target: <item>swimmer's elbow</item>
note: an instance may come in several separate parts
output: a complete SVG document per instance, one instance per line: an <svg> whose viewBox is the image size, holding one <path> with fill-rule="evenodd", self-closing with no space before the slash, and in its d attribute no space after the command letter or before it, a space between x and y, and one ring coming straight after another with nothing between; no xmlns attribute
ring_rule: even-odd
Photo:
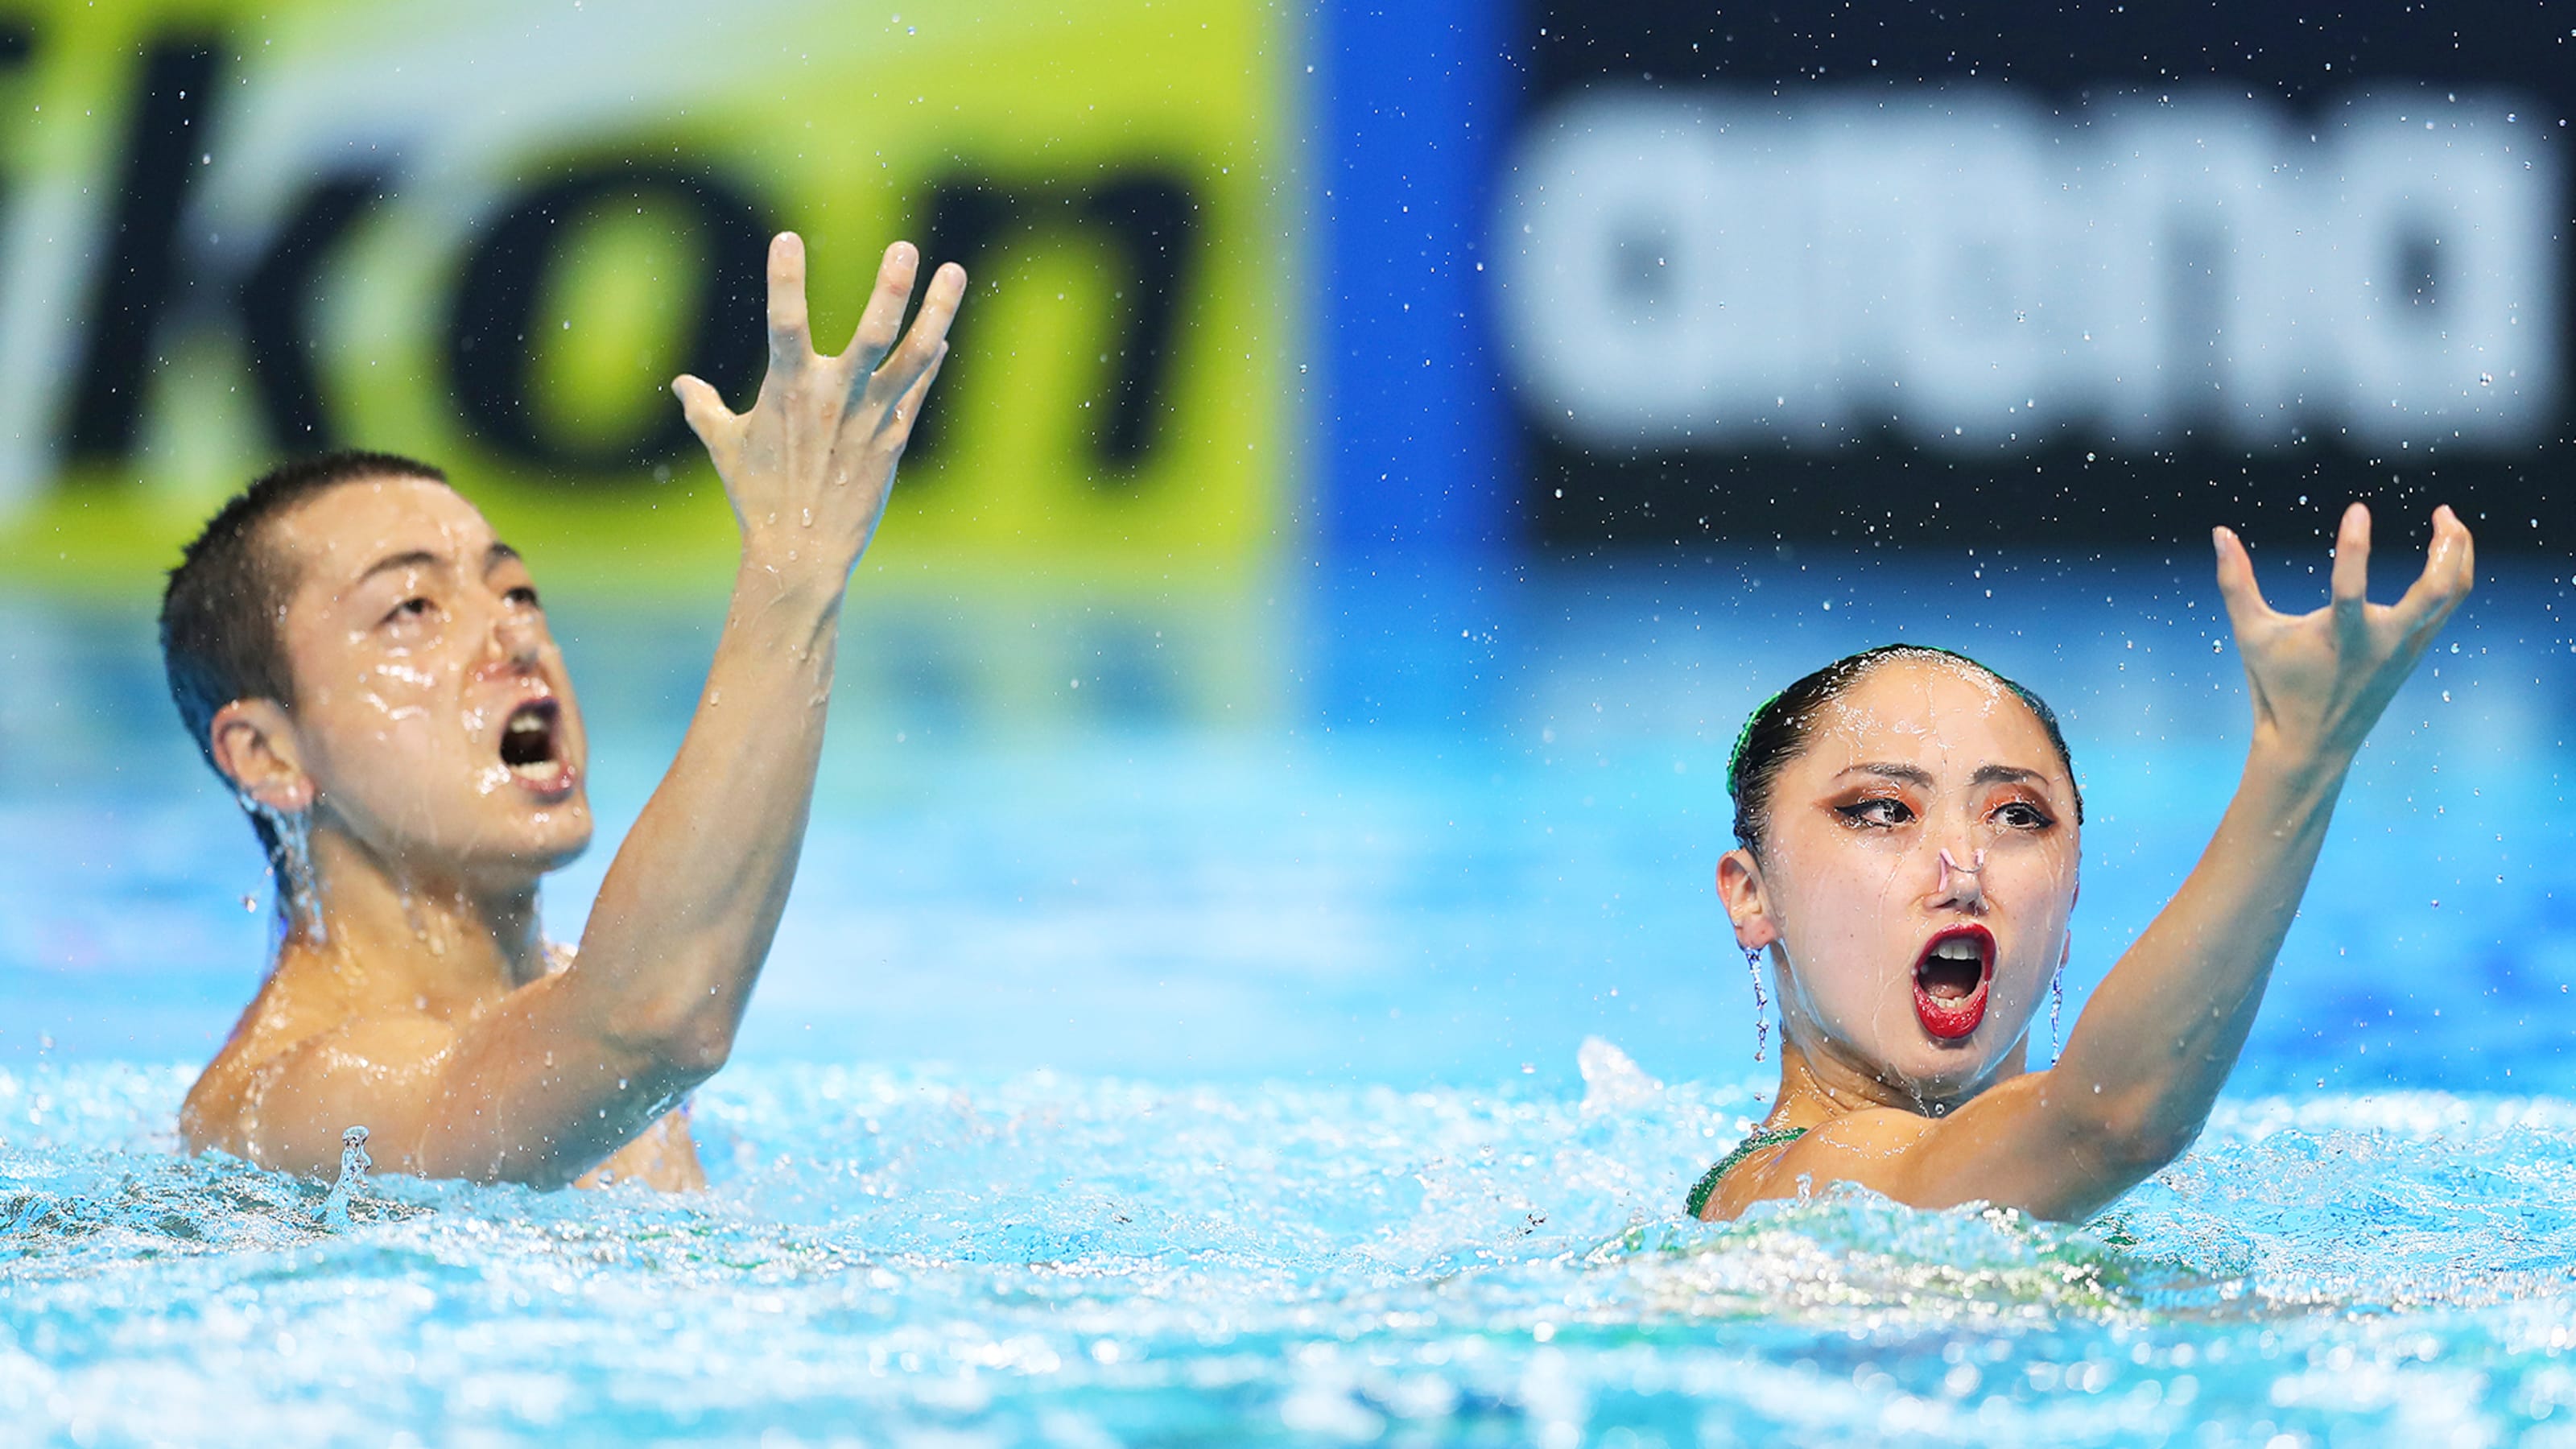
<svg viewBox="0 0 2576 1449"><path fill-rule="evenodd" d="M727 1064L734 1041L733 1022L696 1019L684 1024L662 1042L662 1060L674 1075L687 1078L692 1086L714 1075Z"/></svg>
<svg viewBox="0 0 2576 1449"><path fill-rule="evenodd" d="M2106 1169L2131 1181L2143 1180L2171 1164L2190 1149L2205 1126L2202 1118L2177 1119L2149 1110L2114 1114L2102 1123L2098 1132L2089 1136L2088 1145Z"/></svg>
<svg viewBox="0 0 2576 1449"><path fill-rule="evenodd" d="M596 1026L612 1059L630 1063L659 1090L690 1089L722 1068L729 1059L739 1021L742 993L707 984L724 979L719 972L683 958L667 961L668 979L648 989L623 993L608 1002Z"/></svg>
<svg viewBox="0 0 2576 1449"><path fill-rule="evenodd" d="M715 1074L729 1059L736 1027L729 1013L722 1013L705 1004L693 1002L644 1013L624 1024L619 1034L628 1050L647 1059L650 1073L660 1081L685 1091Z"/></svg>

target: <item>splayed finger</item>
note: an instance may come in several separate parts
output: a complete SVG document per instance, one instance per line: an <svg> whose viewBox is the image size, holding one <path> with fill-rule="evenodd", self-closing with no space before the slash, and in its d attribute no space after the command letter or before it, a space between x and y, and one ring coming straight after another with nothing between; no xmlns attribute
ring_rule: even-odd
<svg viewBox="0 0 2576 1449"><path fill-rule="evenodd" d="M802 239L793 232L781 232L771 243L767 268L767 324L771 371L789 375L802 369L812 355L806 289L806 258Z"/></svg>

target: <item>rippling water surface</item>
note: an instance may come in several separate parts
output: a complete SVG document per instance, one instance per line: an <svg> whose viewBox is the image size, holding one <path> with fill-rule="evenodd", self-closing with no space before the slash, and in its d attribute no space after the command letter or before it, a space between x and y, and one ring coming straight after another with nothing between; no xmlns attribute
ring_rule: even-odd
<svg viewBox="0 0 2576 1449"><path fill-rule="evenodd" d="M2197 1153L2086 1230L1984 1212L1917 1213L1844 1191L1708 1228L1679 1219L1674 1193L1756 1105L1749 1090L1663 1087L1597 1046L1583 1091L1163 1087L1045 1073L999 1078L864 1068L759 1065L725 1074L698 1107L717 1187L694 1201L623 1190L590 1196L380 1178L359 1195L345 1231L319 1226L324 1186L171 1151L166 1131L187 1071L86 1065L0 1075L0 1440L47 1441L643 1442L685 1439L979 1443L2070 1443L2525 1442L2569 1422L2576 1384L2564 1355L2576 1326L2576 1104L2421 1094L2233 1102Z"/></svg>

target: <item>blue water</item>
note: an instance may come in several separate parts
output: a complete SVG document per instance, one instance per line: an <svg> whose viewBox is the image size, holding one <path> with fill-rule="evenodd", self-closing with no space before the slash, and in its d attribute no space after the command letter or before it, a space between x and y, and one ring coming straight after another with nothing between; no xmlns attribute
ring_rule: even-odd
<svg viewBox="0 0 2576 1449"><path fill-rule="evenodd" d="M1170 592L862 577L806 867L735 1062L698 1099L714 1191L692 1200L371 1181L340 1232L318 1226L324 1187L174 1152L174 1104L257 980L269 892L244 829L169 720L143 609L0 597L0 1443L725 1441L917 1443L2483 1443L2545 1439L2576 1400L2575 822L2565 788L2576 673L2564 580L2539 561L2491 577L2384 725L2356 776L2247 1058L2201 1145L2087 1229L1832 1194L1716 1229L1678 1221L1680 1192L1761 1107L1746 982L1707 887L1724 836L1723 749L1760 695L1845 648L1902 635L1962 646L2040 688L2065 714L2091 808L2070 1009L2191 864L2234 779L2245 705L2198 557L1834 559L1761 555L1442 572L1361 569ZM554 592L592 733L605 843L639 807L685 723L715 609ZM606 848L550 893L554 929L574 935Z"/></svg>

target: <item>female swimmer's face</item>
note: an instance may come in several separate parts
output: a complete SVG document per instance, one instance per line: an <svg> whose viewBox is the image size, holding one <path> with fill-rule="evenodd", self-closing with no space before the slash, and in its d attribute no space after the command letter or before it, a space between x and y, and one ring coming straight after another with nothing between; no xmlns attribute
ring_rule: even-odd
<svg viewBox="0 0 2576 1449"><path fill-rule="evenodd" d="M2078 884L2074 788L2042 726L2017 696L1982 671L1958 661L1899 657L1880 664L1823 710L1804 748L1776 777L1763 859L1733 851L1719 881L1742 944L1776 948L1786 1037L1818 1071L1855 1074L1932 1105L1971 1096L2004 1069L2018 1069L2025 1032L2065 949Z"/></svg>
<svg viewBox="0 0 2576 1449"><path fill-rule="evenodd" d="M443 484L415 477L362 479L329 489L275 521L266 540L296 579L281 627L295 698L291 718L318 823L344 831L381 857L471 880L525 880L579 853L591 836L584 782L585 740L568 679L526 567L471 504Z"/></svg>

